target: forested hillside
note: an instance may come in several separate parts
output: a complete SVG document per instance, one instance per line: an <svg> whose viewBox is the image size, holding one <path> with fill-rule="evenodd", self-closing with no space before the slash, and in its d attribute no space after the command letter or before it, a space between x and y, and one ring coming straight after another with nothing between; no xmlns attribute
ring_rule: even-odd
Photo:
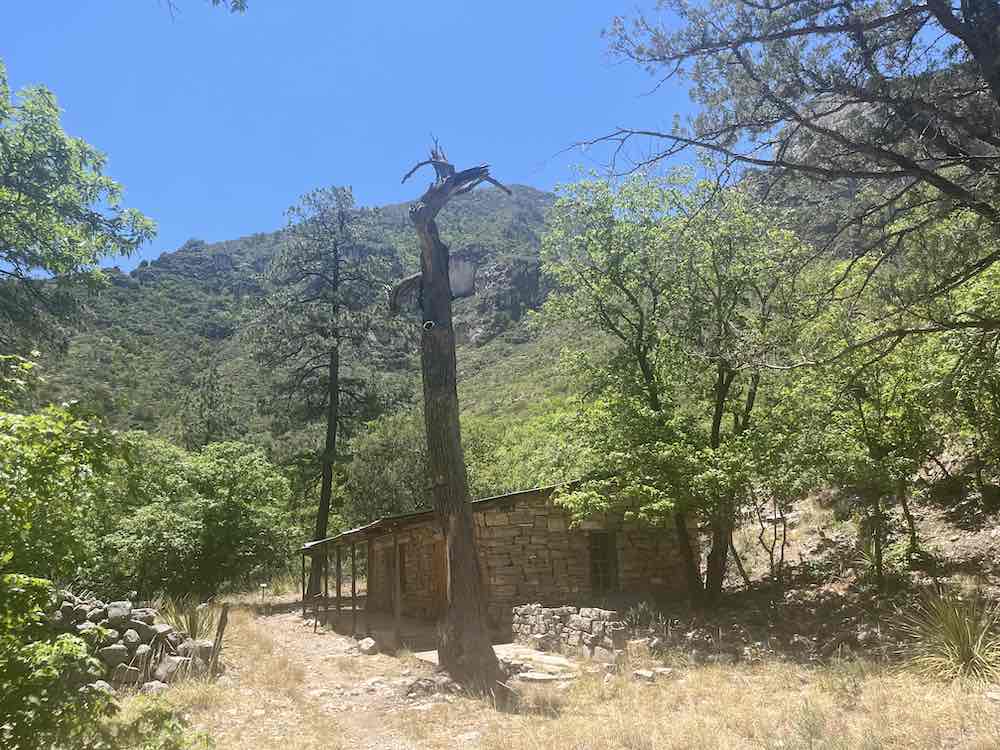
<svg viewBox="0 0 1000 750"><path fill-rule="evenodd" d="M114 269L109 272L110 288L88 302L83 324L69 334L65 347L46 353L46 387L40 400L74 400L120 429L141 429L196 447L205 442L203 411L225 412L224 429L210 437L217 440L234 438L272 446L271 428L294 431L303 425L277 425L257 407L268 399L268 374L253 361L241 332L241 318L250 304L266 292L265 271L282 246L283 231L215 243L192 240L127 274ZM529 310L537 308L545 295L539 267L539 248L545 210L552 204L553 196L527 187L516 187L513 200L496 191L478 191L455 201L442 218L446 242L475 258L477 269L476 296L456 302L456 329L462 346L472 353L505 332L513 332ZM400 278L418 269L415 240L404 204L379 208L375 219L379 238L392 249L395 274ZM513 376L500 360L516 355L518 343L510 350L498 345L473 354L476 364L467 368L486 372L497 366ZM413 333L399 347L397 367L411 389L416 386ZM410 327L415 329L418 321L411 314Z"/></svg>

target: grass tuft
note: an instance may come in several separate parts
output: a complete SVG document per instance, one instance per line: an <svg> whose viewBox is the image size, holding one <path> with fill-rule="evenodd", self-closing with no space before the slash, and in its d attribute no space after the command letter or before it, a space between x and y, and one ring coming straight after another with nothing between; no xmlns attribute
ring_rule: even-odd
<svg viewBox="0 0 1000 750"><path fill-rule="evenodd" d="M923 676L948 680L953 680L966 678L986 682L1000 681L1000 606L986 601L980 596L963 597L945 592L926 596L909 611L899 617L899 627L908 640L904 650L907 668Z"/></svg>

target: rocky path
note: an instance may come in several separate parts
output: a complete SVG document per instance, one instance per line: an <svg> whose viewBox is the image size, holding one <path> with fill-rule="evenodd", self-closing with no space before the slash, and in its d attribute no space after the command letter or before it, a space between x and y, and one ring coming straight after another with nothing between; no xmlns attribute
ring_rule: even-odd
<svg viewBox="0 0 1000 750"><path fill-rule="evenodd" d="M461 696L433 666L412 656L361 655L354 639L327 631L313 632L312 624L293 613L254 618L242 614L227 638L225 653L231 668L212 698L201 701L208 705L191 707L195 722L214 736L220 750L251 746L258 750L323 747L392 750L479 746L481 738L495 726L499 716L484 703Z"/></svg>

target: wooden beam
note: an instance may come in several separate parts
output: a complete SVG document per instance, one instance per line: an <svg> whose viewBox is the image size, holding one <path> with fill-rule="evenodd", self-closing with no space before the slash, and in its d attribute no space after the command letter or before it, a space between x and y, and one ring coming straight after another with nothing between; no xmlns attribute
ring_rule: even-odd
<svg viewBox="0 0 1000 750"><path fill-rule="evenodd" d="M302 611L302 616L304 620L307 614L306 607L307 607L306 600L306 556L304 552L302 554L302 566L301 589Z"/></svg>
<svg viewBox="0 0 1000 750"><path fill-rule="evenodd" d="M377 589L373 589L373 584L376 580L375 573L375 564L376 556L374 550L374 539L370 537L367 541L366 552L366 568L367 572L366 583L365 628L366 632L371 632L371 624L369 614L369 608L373 606L374 602L373 595Z"/></svg>
<svg viewBox="0 0 1000 750"><path fill-rule="evenodd" d="M324 580L323 585L323 626L326 627L329 621L328 615L329 605L329 550L325 546L324 551L323 576Z"/></svg>
<svg viewBox="0 0 1000 750"><path fill-rule="evenodd" d="M342 577L342 563L341 546L338 544L335 549L335 579L336 591L335 595L336 605L336 615L337 625L339 626L341 614L341 599Z"/></svg>
<svg viewBox="0 0 1000 750"><path fill-rule="evenodd" d="M401 648L401 620L402 598L402 579L403 571L400 561L400 547L399 542L398 533L395 529L393 532L393 586L392 590L393 598L393 625L394 645L396 649Z"/></svg>
<svg viewBox="0 0 1000 750"><path fill-rule="evenodd" d="M356 543L352 541L351 546L351 589L352 611L352 635L357 635L357 602L356 579L357 575L356 560Z"/></svg>

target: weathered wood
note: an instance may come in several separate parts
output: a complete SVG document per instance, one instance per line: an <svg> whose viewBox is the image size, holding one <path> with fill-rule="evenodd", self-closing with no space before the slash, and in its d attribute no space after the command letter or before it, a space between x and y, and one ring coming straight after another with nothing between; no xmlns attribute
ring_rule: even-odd
<svg viewBox="0 0 1000 750"><path fill-rule="evenodd" d="M374 538L368 538L366 546L366 568L367 572L365 597L366 601L364 612L364 628L365 632L371 632L371 623L369 613L369 607L373 601L373 596L374 566L376 558L374 550Z"/></svg>
<svg viewBox="0 0 1000 750"><path fill-rule="evenodd" d="M324 548L323 583L323 624L325 628L328 624L329 620L328 616L329 606L329 552L328 548Z"/></svg>
<svg viewBox="0 0 1000 750"><path fill-rule="evenodd" d="M341 594L342 584L342 559L341 546L338 544L335 549L335 578L336 592L335 596L336 602L336 621L339 628L342 606Z"/></svg>
<svg viewBox="0 0 1000 750"><path fill-rule="evenodd" d="M400 560L400 550L398 533L394 530L393 535L393 625L394 645L397 649L402 646L401 635L402 591L402 577L404 573Z"/></svg>
<svg viewBox="0 0 1000 750"><path fill-rule="evenodd" d="M356 585L357 574L356 561L356 542L351 542L351 592L352 614L352 635L357 635L357 611L358 607Z"/></svg>
<svg viewBox="0 0 1000 750"><path fill-rule="evenodd" d="M223 604L210 658L209 667L209 674L215 677L218 673L219 656L221 652L224 634L228 622L229 604Z"/></svg>
<svg viewBox="0 0 1000 750"><path fill-rule="evenodd" d="M306 581L306 556L303 552L302 557L301 593L302 609L302 615L303 619L307 616Z"/></svg>
<svg viewBox="0 0 1000 750"><path fill-rule="evenodd" d="M440 238L434 218L453 196L467 192L483 182L493 183L510 193L489 175L489 166L484 164L457 172L436 143L429 160L419 164L404 177L404 181L422 166L429 164L435 168L436 180L410 208L409 215L421 243L421 301L423 317L421 353L425 422L431 490L434 508L446 534L449 568L449 599L445 619L439 630L438 650L440 663L456 680L477 691L495 695L502 675L490 641L485 596L469 506L468 481L461 440L456 379L455 337L452 314L452 296L449 277L449 250Z"/></svg>

